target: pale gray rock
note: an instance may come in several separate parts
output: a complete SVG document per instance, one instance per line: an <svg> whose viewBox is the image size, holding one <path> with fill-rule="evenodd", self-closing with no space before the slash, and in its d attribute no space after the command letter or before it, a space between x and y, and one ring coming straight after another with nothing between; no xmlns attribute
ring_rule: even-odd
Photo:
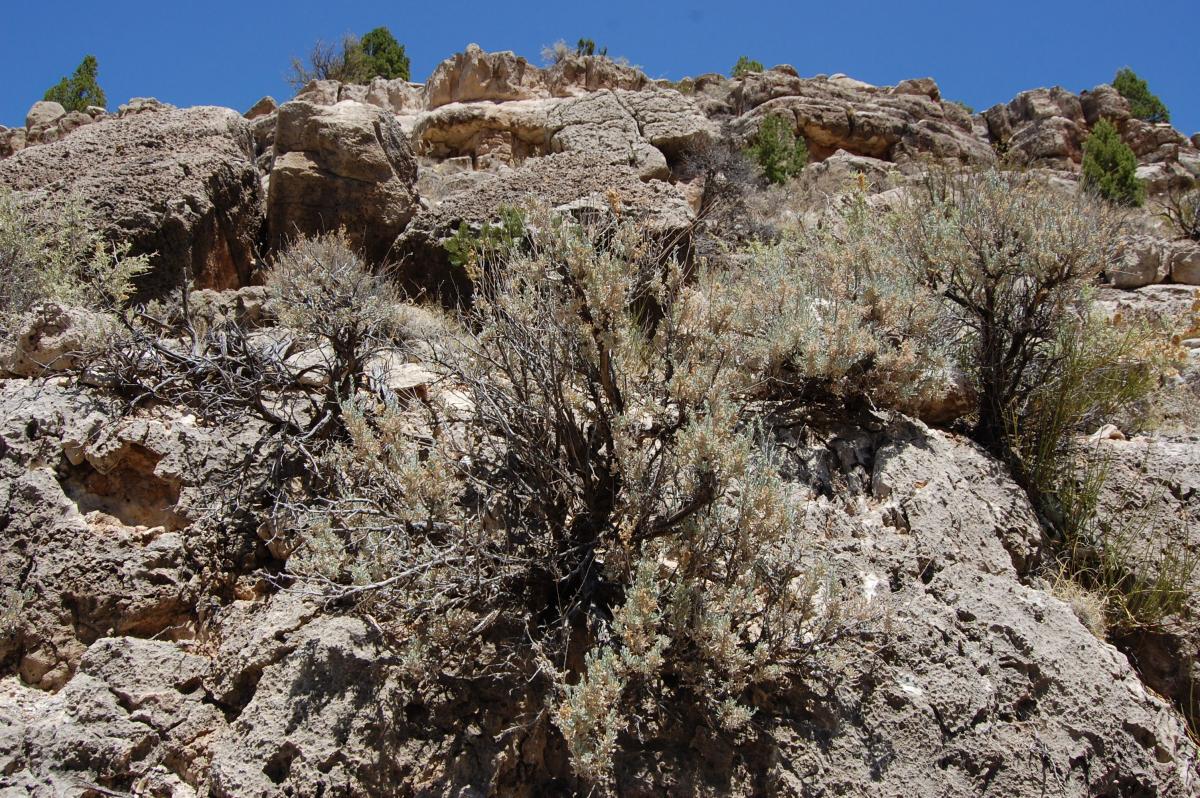
<svg viewBox="0 0 1200 798"><path fill-rule="evenodd" d="M21 318L9 341L0 346L0 370L14 376L31 377L75 368L87 354L112 331L115 322L99 313L82 308L68 307L53 303L46 303L33 308Z"/></svg>
<svg viewBox="0 0 1200 798"><path fill-rule="evenodd" d="M381 261L416 209L414 186L417 168L408 143L390 113L370 105L345 100L330 107L296 99L279 107L267 206L267 227L272 244L281 246L294 237L345 228L351 239L363 248L369 258Z"/></svg>
<svg viewBox="0 0 1200 798"><path fill-rule="evenodd" d="M1111 263L1105 273L1113 287L1129 289L1164 282L1170 273L1170 259L1163 242L1159 239L1142 235L1124 236L1119 243Z"/></svg>
<svg viewBox="0 0 1200 798"><path fill-rule="evenodd" d="M252 120L274 113L277 109L278 105L273 97L269 96L264 96L253 105L244 115L245 119Z"/></svg>
<svg viewBox="0 0 1200 798"><path fill-rule="evenodd" d="M26 149L0 163L0 185L17 191L23 199L53 213L72 197L80 198L100 231L108 238L130 242L132 254L151 254L151 270L136 282L143 296L174 294L185 274L199 287L228 288L248 283L263 217L262 188L253 160L253 146L247 121L230 109L199 107L183 110L158 109L83 126L61 141Z"/></svg>
<svg viewBox="0 0 1200 798"><path fill-rule="evenodd" d="M1170 277L1173 282L1191 285L1200 286L1200 243L1188 241L1173 242L1170 252Z"/></svg>
<svg viewBox="0 0 1200 798"><path fill-rule="evenodd" d="M529 65L525 59L510 52L486 52L472 43L465 50L442 62L426 82L424 94L425 106L431 110L453 102L521 100L546 95L540 70Z"/></svg>
<svg viewBox="0 0 1200 798"><path fill-rule="evenodd" d="M665 156L641 136L638 123L630 109L615 92L604 90L573 98L555 107L550 113L550 123L556 130L550 138L551 149L555 152L573 152L595 154L613 164L632 167L643 179L668 177L669 169Z"/></svg>
<svg viewBox="0 0 1200 798"><path fill-rule="evenodd" d="M27 112L25 123L27 130L42 129L49 127L65 116L66 112L61 104L51 101L37 101Z"/></svg>

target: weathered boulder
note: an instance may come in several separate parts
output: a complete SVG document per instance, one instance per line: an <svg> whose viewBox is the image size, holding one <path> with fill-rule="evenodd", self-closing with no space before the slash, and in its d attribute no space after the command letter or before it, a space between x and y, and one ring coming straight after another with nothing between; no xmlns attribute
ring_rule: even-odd
<svg viewBox="0 0 1200 798"><path fill-rule="evenodd" d="M118 118L147 113L153 113L164 111L175 110L175 106L158 100L152 97L136 97L118 106Z"/></svg>
<svg viewBox="0 0 1200 798"><path fill-rule="evenodd" d="M1170 273L1170 260L1161 240L1150 236L1140 235L1130 235L1122 238L1118 245L1113 259L1106 271L1106 275L1114 287L1128 289L1164 282Z"/></svg>
<svg viewBox="0 0 1200 798"><path fill-rule="evenodd" d="M27 112L25 123L27 130L38 128L47 128L66 115L64 107L59 103L51 101L38 101Z"/></svg>
<svg viewBox="0 0 1200 798"><path fill-rule="evenodd" d="M422 154L441 159L468 157L473 165L483 168L494 163L519 164L528 157L544 155L549 151L549 138L552 130L549 113L560 101L552 100L522 100L503 103L451 103L417 116L411 137L417 142Z"/></svg>
<svg viewBox="0 0 1200 798"><path fill-rule="evenodd" d="M0 131L0 158L6 158L25 148L27 141L27 131L23 128L15 128Z"/></svg>
<svg viewBox="0 0 1200 798"><path fill-rule="evenodd" d="M589 56L570 53L544 71L543 78L545 84L554 96L569 96L608 89L641 90L650 83L646 75L638 68L604 56Z"/></svg>
<svg viewBox="0 0 1200 798"><path fill-rule="evenodd" d="M607 89L570 99L556 106L550 113L550 123L556 129L550 138L550 146L554 152L573 152L595 154L614 164L631 166L644 179L668 177L669 171L665 155L642 137L637 120L618 95Z"/></svg>
<svg viewBox="0 0 1200 798"><path fill-rule="evenodd" d="M827 79L802 79L781 73L752 73L741 79L732 96L738 116L730 122L734 136L743 141L750 139L767 116L781 116L790 122L795 132L804 136L812 156L819 161L840 149L853 154L893 161L914 161L928 156L953 162L987 164L995 162L995 152L975 134L971 117L957 105L934 100L928 95L935 89L924 85L922 91L891 93L873 88L847 87Z"/></svg>
<svg viewBox="0 0 1200 798"><path fill-rule="evenodd" d="M268 233L273 246L280 246L296 235L309 235L343 227L372 260L382 260L417 208L413 187L417 169L409 145L390 113L371 105L345 100L329 107L296 99L279 107L267 206Z"/></svg>
<svg viewBox="0 0 1200 798"><path fill-rule="evenodd" d="M1129 102L1112 86L1108 84L1101 84L1089 91L1082 92L1080 96L1081 107L1088 126L1094 125L1102 118L1108 119L1119 126L1130 118Z"/></svg>
<svg viewBox="0 0 1200 798"><path fill-rule="evenodd" d="M113 322L100 314L83 308L65 307L55 303L48 303L34 307L22 317L7 345L0 348L0 371L16 376L31 377L74 368L93 346L111 331Z"/></svg>
<svg viewBox="0 0 1200 798"><path fill-rule="evenodd" d="M614 94L636 121L640 136L673 161L683 152L719 136L718 126L703 115L692 98L688 97L673 89L659 89L638 91L619 90Z"/></svg>
<svg viewBox="0 0 1200 798"><path fill-rule="evenodd" d="M1188 241L1173 242L1171 248L1169 269L1172 282L1200 286L1200 243Z"/></svg>
<svg viewBox="0 0 1200 798"><path fill-rule="evenodd" d="M253 120L275 112L278 106L274 98L270 96L264 96L253 105L244 115L247 120Z"/></svg>
<svg viewBox="0 0 1200 798"><path fill-rule="evenodd" d="M425 84L424 100L427 109L434 109L452 102L467 102L483 100L500 101L526 99L545 94L540 70L527 64L525 59L509 51L487 53L474 44L470 44L464 52L458 53L439 64Z"/></svg>
<svg viewBox="0 0 1200 798"><path fill-rule="evenodd" d="M364 98L364 102L395 113L418 110L422 105L423 97L421 87L402 79L387 79L376 76L368 86Z"/></svg>
<svg viewBox="0 0 1200 798"><path fill-rule="evenodd" d="M900 82L890 89L890 93L895 95L908 94L924 96L938 103L942 99L940 89L932 78L920 78L918 79L907 79Z"/></svg>
<svg viewBox="0 0 1200 798"><path fill-rule="evenodd" d="M137 281L144 296L174 293L185 274L200 287L234 287L248 282L263 218L262 188L254 163L249 124L231 109L200 107L183 110L157 109L82 127L63 140L26 149L0 163L0 184L21 193L23 199L54 211L74 196L83 202L97 227L110 239L129 241L133 254L151 253L151 270Z"/></svg>

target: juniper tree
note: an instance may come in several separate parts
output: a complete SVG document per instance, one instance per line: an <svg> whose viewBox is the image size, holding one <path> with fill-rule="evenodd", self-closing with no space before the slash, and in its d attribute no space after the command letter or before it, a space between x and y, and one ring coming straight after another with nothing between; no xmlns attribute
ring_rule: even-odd
<svg viewBox="0 0 1200 798"><path fill-rule="evenodd" d="M83 60L70 78L64 77L55 85L46 91L43 100L57 102L67 111L84 111L90 106L104 107L106 103L105 94L97 82L98 64L96 57L89 54Z"/></svg>

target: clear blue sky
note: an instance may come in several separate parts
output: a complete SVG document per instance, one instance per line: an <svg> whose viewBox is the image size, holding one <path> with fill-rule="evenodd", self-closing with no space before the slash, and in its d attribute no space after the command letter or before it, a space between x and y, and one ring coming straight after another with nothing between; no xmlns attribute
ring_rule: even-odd
<svg viewBox="0 0 1200 798"><path fill-rule="evenodd" d="M666 0L518 3L507 0L437 0L381 2L131 0L25 0L5 4L0 40L0 124L23 125L25 111L52 83L72 71L85 53L95 53L111 110L132 96L152 96L178 105L217 104L245 110L262 95L290 96L283 78L292 55L302 55L314 40L386 25L407 46L415 80L424 80L439 61L473 41L488 49L512 49L537 63L542 45L588 36L656 76L675 78L711 71L727 72L741 53L770 64L791 62L803 75L842 72L872 83L892 83L907 77L934 76L947 98L959 99L980 110L1030 87L1061 85L1075 92L1109 80L1120 66L1131 65L1168 104L1174 124L1188 134L1200 131L1200 8L1196 0L1056 2L1052 0L910 0L906 2L863 0L843 4L742 0L719 3Z"/></svg>

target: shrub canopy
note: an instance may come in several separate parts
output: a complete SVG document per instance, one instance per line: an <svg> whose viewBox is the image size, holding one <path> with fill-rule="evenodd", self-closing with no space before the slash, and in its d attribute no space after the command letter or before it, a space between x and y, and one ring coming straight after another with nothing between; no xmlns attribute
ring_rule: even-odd
<svg viewBox="0 0 1200 798"><path fill-rule="evenodd" d="M97 59L92 55L86 55L71 77L64 77L46 92L43 99L61 104L66 111L85 111L90 106L106 107L106 96L97 81L98 65Z"/></svg>
<svg viewBox="0 0 1200 798"><path fill-rule="evenodd" d="M759 166L768 182L781 184L798 174L808 163L808 151L804 138L795 136L789 122L781 116L773 115L765 119L748 149L748 153Z"/></svg>
<svg viewBox="0 0 1200 798"><path fill-rule="evenodd" d="M738 59L731 72L732 77L738 78L752 72L762 72L764 68L763 64L759 61L750 59L746 56L742 54Z"/></svg>
<svg viewBox="0 0 1200 798"><path fill-rule="evenodd" d="M1150 92L1146 81L1133 72L1130 68L1126 67L1118 71L1112 84L1123 97L1129 102L1131 114L1136 118L1153 123L1170 122L1170 113L1160 98Z"/></svg>
<svg viewBox="0 0 1200 798"><path fill-rule="evenodd" d="M1083 185L1085 189L1115 203L1130 206L1141 206L1145 199L1145 186L1136 176L1137 162L1131 148L1122 141L1114 125L1106 119L1101 119L1095 126L1085 143L1082 165Z"/></svg>

